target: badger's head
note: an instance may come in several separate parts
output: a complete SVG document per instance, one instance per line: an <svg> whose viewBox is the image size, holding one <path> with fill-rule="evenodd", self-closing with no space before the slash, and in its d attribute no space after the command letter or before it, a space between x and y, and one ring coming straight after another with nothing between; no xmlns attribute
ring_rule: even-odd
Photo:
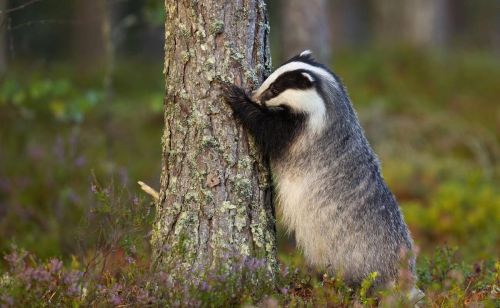
<svg viewBox="0 0 500 308"><path fill-rule="evenodd" d="M338 82L334 75L324 66L316 62L311 56L311 52L307 50L290 59L274 71L252 95L252 100L268 108L283 108L291 112L304 114L307 120L309 129L314 132L320 132L325 125L328 118L327 113L328 105L331 97L338 87Z"/></svg>

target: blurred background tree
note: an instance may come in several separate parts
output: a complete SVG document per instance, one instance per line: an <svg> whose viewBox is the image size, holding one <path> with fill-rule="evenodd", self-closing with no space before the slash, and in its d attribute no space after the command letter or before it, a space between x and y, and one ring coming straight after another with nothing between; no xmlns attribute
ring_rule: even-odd
<svg viewBox="0 0 500 308"><path fill-rule="evenodd" d="M1 77L5 74L7 67L7 48L6 39L5 35L7 27L6 26L7 19L5 14L1 14L0 17L0 77ZM6 0L0 0L0 11L5 11L7 2Z"/></svg>
<svg viewBox="0 0 500 308"><path fill-rule="evenodd" d="M273 31L272 35L277 42L273 48L286 58L307 46L311 48L323 59L327 59L331 50L339 51L355 46L373 46L410 45L427 50L455 48L497 50L499 44L498 23L498 2L494 0L479 0L474 2L463 0L401 0L362 1L358 0L315 0L311 2L273 0L269 1ZM2 30L8 32L12 46L8 58L21 57L48 60L52 59L81 62L83 68L90 66L101 67L113 46L120 55L158 55L161 51L161 2L148 0L132 1L92 0L88 1L79 0L63 2L52 0L37 1L26 7L22 5L30 1L1 0L0 5L7 6L7 13L2 13Z"/></svg>
<svg viewBox="0 0 500 308"><path fill-rule="evenodd" d="M164 78L162 74L164 2L154 0L81 0L69 1L47 0L0 0L0 251L6 251L13 242L44 257L58 255L68 258L73 254L86 255L92 244L131 228L127 224L104 233L89 232L85 225L109 224L110 203L104 206L94 191L91 170L101 182L111 183L130 191L130 200L120 201L122 209L133 203L135 194L141 194L133 184L140 179L158 188L161 152L159 145L163 122ZM274 63L279 63L300 50L311 49L345 81L369 139L381 159L384 174L400 202L417 243L425 253L444 243L460 245L463 255L473 260L499 254L500 169L498 85L500 81L500 9L497 0L370 0L292 1L268 0L271 26L271 44ZM149 254L147 240L142 238L143 248L135 247L135 253ZM291 243L281 234L282 249L290 249ZM149 221L137 222L146 231Z"/></svg>
<svg viewBox="0 0 500 308"><path fill-rule="evenodd" d="M329 62L331 59L331 33L329 25L330 15L329 0L312 0L308 1L294 0L278 1L279 12L282 28L286 29L281 36L282 51L285 53L285 57L293 54L297 54L301 52L306 48L313 51L318 60L322 62Z"/></svg>

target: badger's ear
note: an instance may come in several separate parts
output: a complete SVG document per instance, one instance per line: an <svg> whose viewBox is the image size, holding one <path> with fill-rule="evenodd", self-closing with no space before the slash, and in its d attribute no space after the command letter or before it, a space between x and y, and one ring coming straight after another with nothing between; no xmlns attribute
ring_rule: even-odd
<svg viewBox="0 0 500 308"><path fill-rule="evenodd" d="M311 56L312 54L311 50L305 50L301 53L300 54L301 57L307 56Z"/></svg>
<svg viewBox="0 0 500 308"><path fill-rule="evenodd" d="M306 72L302 72L301 74L305 77L312 83L315 81L313 77L313 76Z"/></svg>

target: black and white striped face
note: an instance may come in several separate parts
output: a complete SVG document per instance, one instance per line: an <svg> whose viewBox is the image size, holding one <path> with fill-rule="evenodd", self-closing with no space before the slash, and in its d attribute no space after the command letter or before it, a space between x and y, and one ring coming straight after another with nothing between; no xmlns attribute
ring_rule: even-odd
<svg viewBox="0 0 500 308"><path fill-rule="evenodd" d="M289 108L291 112L302 113L307 116L309 127L314 130L322 128L325 121L326 111L325 102L318 88L321 83L329 83L336 86L336 80L330 72L311 58L310 51L304 51L303 53L291 59L272 73L252 95L252 100L268 108L284 107Z"/></svg>

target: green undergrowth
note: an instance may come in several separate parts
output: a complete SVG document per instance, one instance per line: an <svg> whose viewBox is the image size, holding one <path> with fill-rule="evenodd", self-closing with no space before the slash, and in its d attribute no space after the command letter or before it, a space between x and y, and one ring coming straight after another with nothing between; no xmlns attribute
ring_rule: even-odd
<svg viewBox="0 0 500 308"><path fill-rule="evenodd" d="M340 307L360 306L369 307L408 307L411 303L407 296L410 288L403 271L401 277L402 283L389 290L370 290L377 273L368 276L359 288L352 288L345 284L340 277L329 277L313 271L307 267L299 253L283 251L280 255L280 269L274 276L275 284L268 283L271 278L264 260L250 257L244 258L223 257L220 264L233 264L231 268L221 267L173 276L174 271L168 268L153 268L150 262L148 238L153 215L151 201L131 193L121 184L102 185L94 174L91 179L90 193L94 202L79 230L80 254L72 255L65 259L55 255L43 258L13 245L4 253L0 268L0 304L5 307L104 306L164 307L169 306L194 307L219 307L253 305L261 307L278 306L301 307L331 306ZM433 252L419 255L417 270L418 280L417 285L426 295L418 304L424 307L452 307L470 305L480 305L484 307L495 307L500 299L500 260L492 255L485 257L479 254L474 262L465 261L459 248L446 246L435 248ZM175 268L180 265L169 264Z"/></svg>
<svg viewBox="0 0 500 308"><path fill-rule="evenodd" d="M376 307L409 307L412 302L407 298L408 288L401 285L389 290L370 291L370 287L376 277L376 272L365 279L360 288L353 289L344 284L340 278L324 276L320 278L297 268L282 267L277 275L275 284L268 283L267 271L262 260L248 258L234 262L236 268L194 275L188 272L182 277L173 278L167 269L151 271L146 259L116 249L107 255L97 255L85 264L75 259L65 264L55 257L44 262L23 250L15 250L4 256L7 268L0 276L0 303L1 307L108 306L161 307L170 306L193 307L220 307L250 305L265 307L273 306L306 307L326 306L343 307L353 306ZM497 307L500 298L499 281L500 261L488 260L471 265L458 261L455 249L443 248L428 256L418 268L418 286L426 295L419 302L420 307L447 307L466 306Z"/></svg>
<svg viewBox="0 0 500 308"><path fill-rule="evenodd" d="M162 104L163 90L162 64L127 59L117 63L111 88L103 88L102 77L80 75L65 64L31 68L25 65L12 63L11 70L0 82L0 251L0 305L13 306L221 306L245 304L303 306L404 305L402 294L394 290L374 295L350 289L337 278L323 277L310 271L288 235L279 227L280 258L282 266L275 286L255 284L262 262L256 259L240 260L247 273L254 271L243 284L233 276L221 272L190 281L172 281L167 273L150 272L149 231L154 212L149 201L135 184L138 179L158 188L161 152L160 140L163 124ZM477 301L487 307L498 307L499 277L500 166L498 86L500 79L500 63L495 55L469 52L431 55L406 49L387 51L370 49L336 53L333 68L346 84L367 136L379 158L384 176L399 202L418 249L419 287L427 294L422 306L437 307L463 306Z"/></svg>

